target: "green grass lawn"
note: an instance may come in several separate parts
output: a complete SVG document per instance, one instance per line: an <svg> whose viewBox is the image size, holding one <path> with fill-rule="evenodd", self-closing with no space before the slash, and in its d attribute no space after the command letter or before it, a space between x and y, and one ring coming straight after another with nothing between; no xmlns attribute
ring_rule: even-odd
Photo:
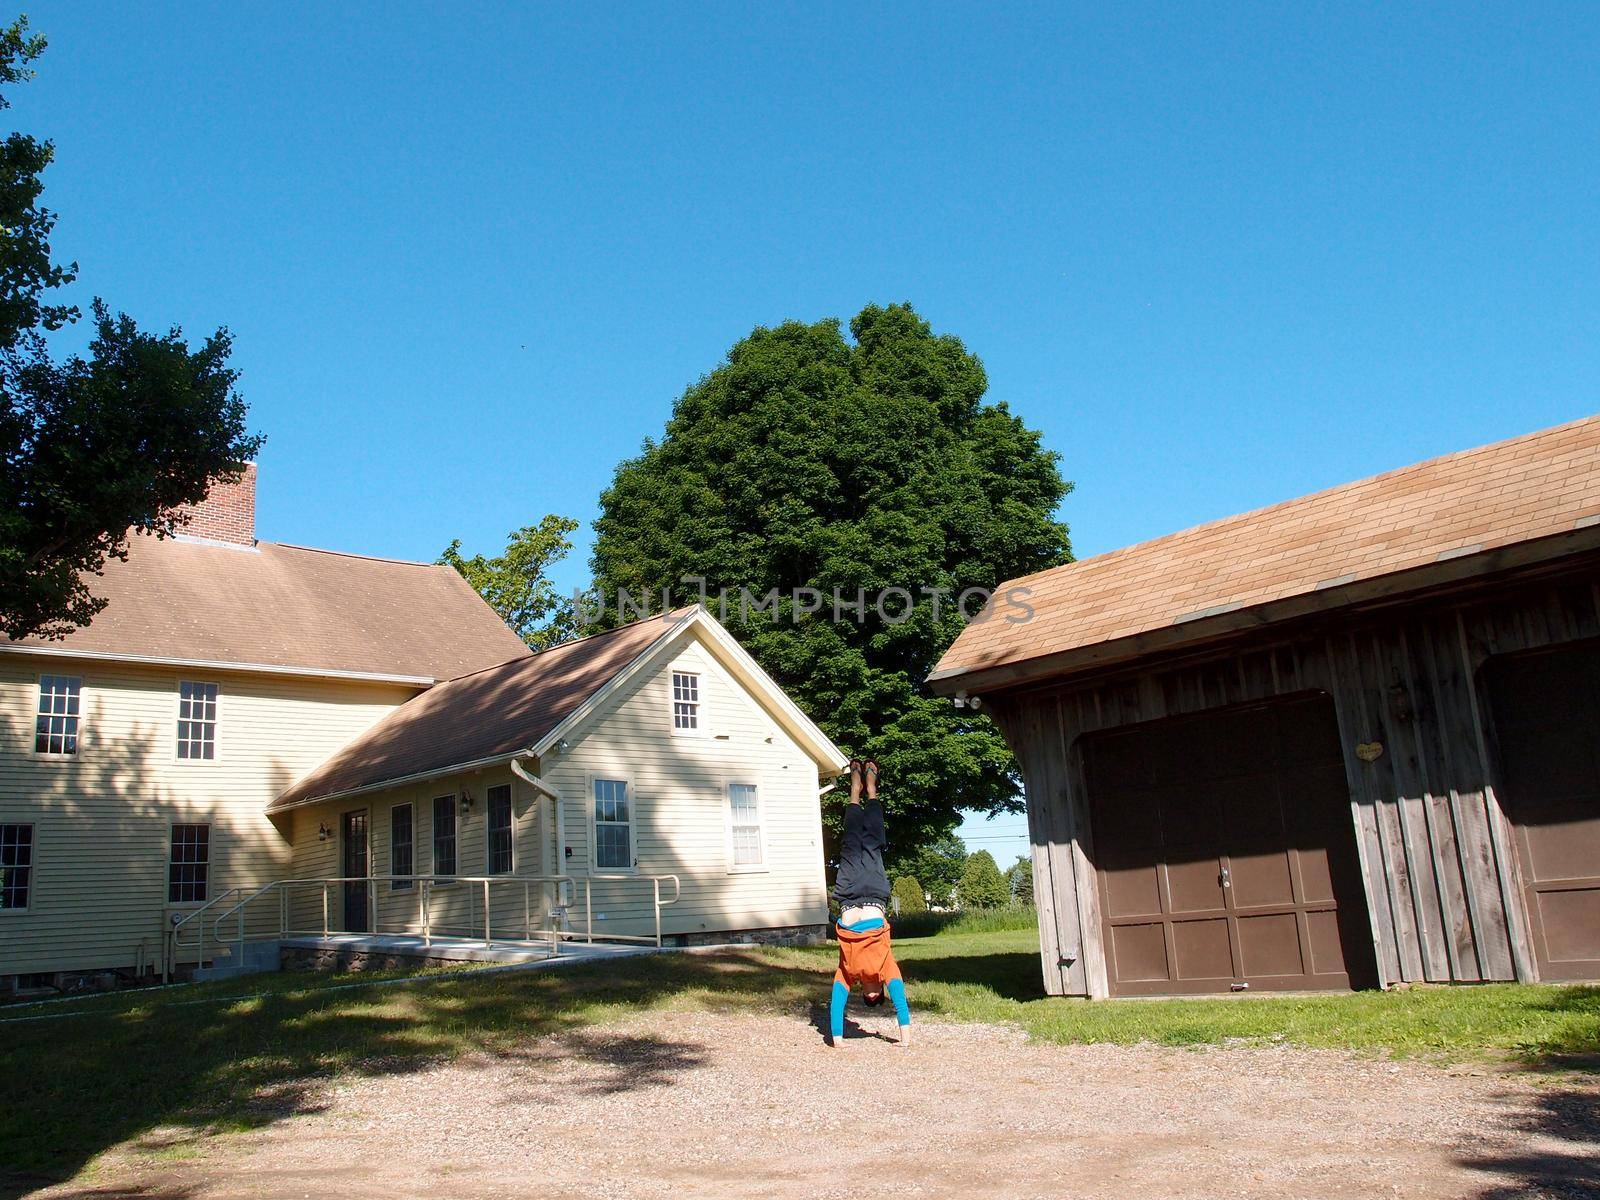
<svg viewBox="0 0 1600 1200"><path fill-rule="evenodd" d="M834 950L751 949L712 955L668 955L534 973L438 972L390 986L380 976L266 975L220 983L98 997L56 1004L0 1008L0 1072L13 1083L15 1103L0 1106L0 1195L76 1174L96 1155L161 1127L203 1134L250 1127L301 1112L313 1081L341 1071L400 1074L468 1050L504 1050L532 1038L614 1020L642 1008L683 1007L784 1014L822 1025ZM1454 1059L1494 1058L1532 1065L1593 1062L1600 1049L1600 987L1497 986L1305 997L1087 1003L1042 996L1035 931L1027 917L1003 914L943 925L905 923L896 940L914 1011L955 1021L1013 1022L1037 1039L1060 1042L1215 1044L1238 1039Z"/></svg>

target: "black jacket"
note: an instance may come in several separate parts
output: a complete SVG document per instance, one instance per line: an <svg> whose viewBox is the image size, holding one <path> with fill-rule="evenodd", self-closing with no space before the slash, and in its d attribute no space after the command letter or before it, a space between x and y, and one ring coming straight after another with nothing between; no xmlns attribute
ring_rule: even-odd
<svg viewBox="0 0 1600 1200"><path fill-rule="evenodd" d="M883 852L886 847L885 829L881 804L873 799L847 806L839 863L833 895L842 907L870 903L887 906L890 895L890 885L883 863Z"/></svg>

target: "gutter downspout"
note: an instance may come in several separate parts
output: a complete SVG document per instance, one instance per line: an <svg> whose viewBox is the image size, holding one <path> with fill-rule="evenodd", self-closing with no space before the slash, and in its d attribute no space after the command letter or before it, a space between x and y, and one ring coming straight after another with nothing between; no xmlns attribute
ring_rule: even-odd
<svg viewBox="0 0 1600 1200"><path fill-rule="evenodd" d="M554 875L565 874L567 853L564 813L564 801L559 789L528 770L519 758L512 758L509 763L512 773L552 801L557 859ZM567 884L559 884L561 904L570 904L571 899ZM537 759L530 759L533 763L537 764Z"/></svg>

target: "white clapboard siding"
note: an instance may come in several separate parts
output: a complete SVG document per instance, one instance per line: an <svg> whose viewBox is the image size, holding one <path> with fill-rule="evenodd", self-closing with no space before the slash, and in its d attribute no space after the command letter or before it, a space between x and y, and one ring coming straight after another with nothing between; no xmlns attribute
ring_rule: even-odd
<svg viewBox="0 0 1600 1200"><path fill-rule="evenodd" d="M414 804L414 873L434 873L432 798L471 793L471 809L458 819L458 874L484 875L487 789L502 782L513 784L515 877L564 873L580 879L591 871L592 779L625 778L630 784L638 875L678 874L683 897L663 912L664 934L696 934L820 924L827 919L816 764L717 660L696 629L690 629L671 658L636 678L570 733L567 749L538 763L538 775L562 793L569 855L558 867L552 802L504 768L492 768L298 809L292 815L294 874L314 878L338 876L340 815L355 808L368 810L373 874L388 874L392 807L407 802ZM650 935L654 930L650 883L641 878L629 882L592 882L596 933ZM761 792L766 861L759 871L730 870L727 787L732 782L756 783ZM433 890L429 909L434 933L482 935L482 887L463 883ZM700 673L703 729L697 737L672 732L670 679L673 667ZM379 932L419 931L419 895L378 885ZM525 921L523 890L511 883L491 886L491 932L497 937L515 937ZM310 887L296 898L293 924L304 931L322 928L321 891ZM531 921L544 926L551 890L539 886L533 892ZM582 930L584 889L580 882L569 889L571 923ZM329 925L343 927L342 897L330 889Z"/></svg>
<svg viewBox="0 0 1600 1200"><path fill-rule="evenodd" d="M568 750L544 765L543 776L563 793L572 874L591 869L592 782L596 777L628 780L637 871L641 874L678 874L683 898L664 912L663 931L690 934L823 923L827 919L816 764L714 657L707 644L693 630L677 653L657 670L635 679L570 737ZM731 871L727 787L731 782L755 783L760 790L766 860L762 871ZM652 918L648 885L594 883L596 928L633 934L650 932ZM675 668L699 672L702 703L699 735L677 734L672 729L671 671Z"/></svg>
<svg viewBox="0 0 1600 1200"><path fill-rule="evenodd" d="M370 873L380 877L394 874L391 862L392 810L409 802L413 807L413 875L435 874L438 868L433 851L433 800L446 797L457 804L457 875L486 877L487 790L501 784L512 786L514 872L490 887L491 934L498 938L517 937L526 931L525 921L538 928L551 902L548 890L533 882L525 888L518 880L552 873L550 801L501 767L396 788L295 810L284 818L292 821L294 877L317 880L341 876L342 817L351 810L368 813ZM430 885L429 910L433 932L440 935L483 935L482 885L458 883ZM395 890L388 879L375 882L378 932L421 932L421 889ZM301 932L320 932L323 918L320 886L296 887L291 912L293 928ZM334 886L328 889L329 928L345 929L342 892ZM458 798L463 790L473 798L469 811L461 813Z"/></svg>
<svg viewBox="0 0 1600 1200"><path fill-rule="evenodd" d="M157 964L170 914L186 907L167 904L167 872L171 823L210 823L212 894L234 885L257 885L287 874L290 862L287 820L269 820L264 810L277 793L415 693L413 689L381 684L112 664L8 653L0 657L0 823L33 823L35 849L30 908L0 911L0 974L130 967L140 961ZM34 755L33 732L40 673L75 675L83 680L81 747L73 759ZM217 759L205 762L180 761L176 755L177 688L183 679L218 683Z"/></svg>

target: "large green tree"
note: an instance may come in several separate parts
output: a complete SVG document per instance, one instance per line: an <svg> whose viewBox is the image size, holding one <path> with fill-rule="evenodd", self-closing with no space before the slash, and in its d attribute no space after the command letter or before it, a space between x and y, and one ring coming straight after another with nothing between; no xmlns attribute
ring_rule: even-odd
<svg viewBox="0 0 1600 1200"><path fill-rule="evenodd" d="M510 533L505 553L490 558L479 554L468 558L460 554L460 539L452 540L437 562L454 567L522 639L534 649L543 649L569 639L575 633L571 598L563 598L546 575L548 568L565 557L573 547L568 535L578 527L577 521L551 513L535 525L526 526Z"/></svg>
<svg viewBox="0 0 1600 1200"><path fill-rule="evenodd" d="M735 635L843 748L874 755L883 766L885 806L892 841L911 847L954 829L963 810L1008 811L1020 805L1012 757L989 720L931 695L921 682L964 623L955 599L964 592L1069 560L1067 529L1053 517L1067 489L1054 455L1004 403L987 403L983 364L954 337L935 334L910 306L864 308L845 332L837 320L757 329L678 400L663 438L621 465L602 499L592 566L600 597L613 605L618 589L691 599L701 578L714 612L724 589L780 594L771 613L732 600L723 615ZM829 797L829 827L837 828L843 800ZM869 599L860 617L850 607L863 591Z"/></svg>
<svg viewBox="0 0 1600 1200"><path fill-rule="evenodd" d="M52 144L14 132L0 146L0 460L0 631L12 637L61 635L90 621L104 605L87 582L112 557L125 557L130 530L167 534L180 522L176 507L202 499L212 478L235 478L241 463L255 456L261 440L247 433L245 405L233 390L237 375L228 365L231 342L223 329L192 351L177 330L150 335L97 300L93 304L94 335L86 353L54 358L45 336L78 319L75 306L51 302L50 293L73 280L77 267L56 265L49 242L56 216L39 204L43 171L54 157ZM25 81L46 43L20 19L0 35L0 89ZM0 90L0 109L10 106Z"/></svg>

